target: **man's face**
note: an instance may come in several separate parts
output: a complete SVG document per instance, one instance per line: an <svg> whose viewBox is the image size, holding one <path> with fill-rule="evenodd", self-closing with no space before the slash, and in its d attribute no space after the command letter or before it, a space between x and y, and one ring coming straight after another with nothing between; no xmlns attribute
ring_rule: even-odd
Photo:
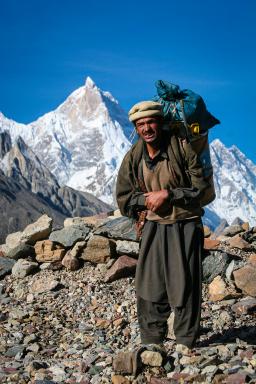
<svg viewBox="0 0 256 384"><path fill-rule="evenodd" d="M153 117L147 117L139 119L136 122L136 129L138 134L141 138L144 141L149 144L156 142L160 137L162 124L160 120L160 119Z"/></svg>

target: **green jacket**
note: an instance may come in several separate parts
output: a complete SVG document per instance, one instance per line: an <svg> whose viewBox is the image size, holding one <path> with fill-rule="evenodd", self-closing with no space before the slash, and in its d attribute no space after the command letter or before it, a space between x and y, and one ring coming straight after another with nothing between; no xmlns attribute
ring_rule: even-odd
<svg viewBox="0 0 256 384"><path fill-rule="evenodd" d="M205 189L210 185L203 179L203 171L197 156L189 143L182 145L180 140L177 136L165 132L163 135L163 141L168 144L166 150L170 164L176 175L177 183L177 188L170 190L170 203L174 208L174 220L179 220L202 215L204 211L201 206L200 201ZM145 209L143 197L143 192L140 187L139 178L139 168L143 154L143 142L140 138L131 148L125 156L120 167L117 179L116 190L116 197L118 205L122 215L135 218L138 210Z"/></svg>

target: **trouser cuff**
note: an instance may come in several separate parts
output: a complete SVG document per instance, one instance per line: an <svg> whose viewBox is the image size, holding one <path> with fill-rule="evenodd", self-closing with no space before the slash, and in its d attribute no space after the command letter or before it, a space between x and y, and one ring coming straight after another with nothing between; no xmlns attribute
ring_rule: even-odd
<svg viewBox="0 0 256 384"><path fill-rule="evenodd" d="M190 348L190 349L194 347L195 343L195 338L178 337L176 337L176 343L179 344L185 345L186 347Z"/></svg>

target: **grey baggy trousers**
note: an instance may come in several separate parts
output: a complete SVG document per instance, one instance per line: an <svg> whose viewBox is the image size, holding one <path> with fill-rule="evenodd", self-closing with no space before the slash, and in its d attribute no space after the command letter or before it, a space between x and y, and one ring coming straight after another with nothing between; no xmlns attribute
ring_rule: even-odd
<svg viewBox="0 0 256 384"><path fill-rule="evenodd" d="M137 297L137 311L142 343L162 343L167 333L167 321L172 307L175 313L174 330L176 341L189 347L193 346L198 335L200 322L201 306L201 262L203 247L203 229L200 217L177 222L173 224L161 224L148 220L144 226L135 280Z"/></svg>

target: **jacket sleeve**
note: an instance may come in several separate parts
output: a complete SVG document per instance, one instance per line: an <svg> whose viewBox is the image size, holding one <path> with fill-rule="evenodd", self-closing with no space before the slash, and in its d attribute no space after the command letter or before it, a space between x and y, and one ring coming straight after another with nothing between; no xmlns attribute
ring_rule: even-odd
<svg viewBox="0 0 256 384"><path fill-rule="evenodd" d="M136 213L137 211L145 209L145 198L143 192L141 192L134 178L132 170L132 165L131 154L129 151L125 156L120 167L117 178L116 189L116 198L118 206L122 215L127 216L132 218L136 218Z"/></svg>
<svg viewBox="0 0 256 384"><path fill-rule="evenodd" d="M184 188L175 188L169 192L170 196L170 202L175 205L185 207L192 207L201 205L201 199L203 195L205 190L209 187L209 183L204 179L203 174L203 169L197 154L193 149L190 143L186 143L183 148L185 161L184 163L185 171L190 182L190 187Z"/></svg>

